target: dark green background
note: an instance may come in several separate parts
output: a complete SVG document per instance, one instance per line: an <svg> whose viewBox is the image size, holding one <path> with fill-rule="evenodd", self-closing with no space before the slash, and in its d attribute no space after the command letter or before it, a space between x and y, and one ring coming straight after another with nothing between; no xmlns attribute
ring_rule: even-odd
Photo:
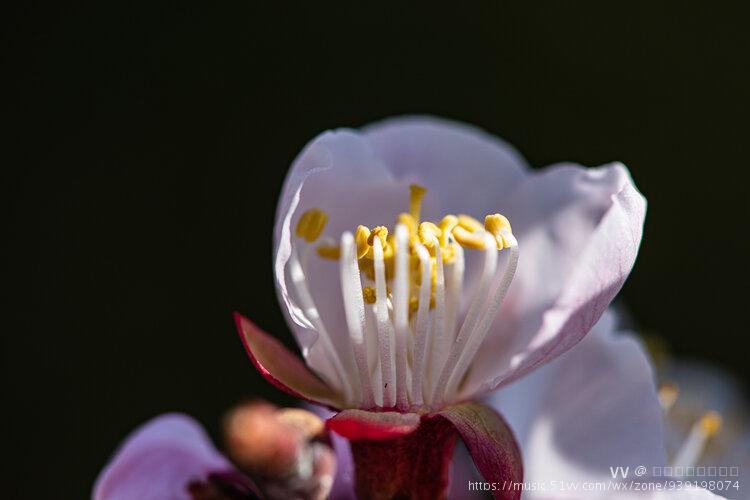
<svg viewBox="0 0 750 500"><path fill-rule="evenodd" d="M303 144L325 128L360 125L385 116L413 112L433 113L477 124L515 144L535 167L569 159L591 166L619 159L627 164L650 204L642 252L622 295L641 325L666 337L676 352L718 362L747 379L748 132L749 90L747 12L728 2L500 2L455 6L324 6L319 2L275 7L249 2L129 6L100 2L85 6L42 6L21 1L4 20L6 125L7 205L12 217L3 240L10 247L8 291L14 300L3 336L5 421L3 448L18 464L2 488L8 498L83 498L114 446L135 426L162 411L181 410L196 416L215 434L223 410L245 396L261 396L291 403L259 378L246 358L234 331L231 314L235 308L289 341L273 290L270 241L275 203L287 167Z"/></svg>

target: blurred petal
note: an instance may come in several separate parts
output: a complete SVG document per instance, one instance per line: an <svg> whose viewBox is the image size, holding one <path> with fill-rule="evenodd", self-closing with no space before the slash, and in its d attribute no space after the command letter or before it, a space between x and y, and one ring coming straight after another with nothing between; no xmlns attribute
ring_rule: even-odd
<svg viewBox="0 0 750 500"><path fill-rule="evenodd" d="M719 412L722 418L721 431L710 439L700 455L697 466L735 467L739 474L730 479L739 481L740 491L731 488L722 492L729 499L743 499L750 498L750 488L744 480L750 471L750 409L740 383L729 374L716 367L700 362L674 359L662 374L662 380L674 383L678 389L678 395L674 404L667 414L666 423L667 439L667 450L670 457L674 457L678 450L684 443L694 424L710 410ZM710 474L705 468L701 468L689 479L700 481L716 480L715 474ZM698 475L699 470L705 470L706 474Z"/></svg>
<svg viewBox="0 0 750 500"><path fill-rule="evenodd" d="M438 413L451 422L460 435L467 447L477 468L487 482L501 483L505 481L524 482L524 476L521 453L512 431L508 425L498 413L490 407L477 403L468 403L445 408ZM507 491L493 491L495 498L510 499L519 499L522 491Z"/></svg>
<svg viewBox="0 0 750 500"><path fill-rule="evenodd" d="M346 500L356 498L354 490L355 480L355 474L349 439L334 433L331 436L331 440L336 456L336 471L332 488L329 496L330 500Z"/></svg>
<svg viewBox="0 0 750 500"><path fill-rule="evenodd" d="M354 492L355 478L354 465L351 450L350 443L348 439L334 432L330 434L331 443L334 449L336 456L336 472L331 492L329 498L332 500L348 500L356 497ZM335 413L322 407L315 405L305 405L305 408L319 416L322 420L327 420L334 416Z"/></svg>
<svg viewBox="0 0 750 500"><path fill-rule="evenodd" d="M551 478L568 481L585 481L611 479L610 466L648 467L665 465L663 417L658 400L651 367L644 349L633 336L614 332L614 318L608 312L580 344L545 367L494 394L489 401L506 416L522 447L527 481L547 481Z"/></svg>
<svg viewBox="0 0 750 500"><path fill-rule="evenodd" d="M420 423L419 415L411 413L385 412L373 412L355 409L350 409L342 411L326 422L326 426L331 430L351 440L374 440L391 439L404 436L415 431Z"/></svg>
<svg viewBox="0 0 750 500"><path fill-rule="evenodd" d="M526 176L527 166L525 161L512 146L480 129L463 123L429 116L404 116L373 123L362 129L366 139L394 177L406 182L417 182L438 198L438 213L425 213L429 217L440 219L445 213L465 213L482 218L489 213L495 213L501 209L500 203L506 200Z"/></svg>
<svg viewBox="0 0 750 500"><path fill-rule="evenodd" d="M622 493L615 495L608 494L606 498L614 498L618 500L707 500L720 499L724 498L705 489L685 486L685 489L672 491L646 492L634 492ZM599 498L605 498L604 495Z"/></svg>
<svg viewBox="0 0 750 500"><path fill-rule="evenodd" d="M490 390L519 378L569 349L582 339L599 318L621 287L633 266L641 240L646 201L634 186L626 168L619 163L591 170L569 165L554 166L529 176L510 201L509 216L521 250L518 269L507 298L483 346L475 360L464 390L467 395Z"/></svg>
<svg viewBox="0 0 750 500"><path fill-rule="evenodd" d="M194 481L206 481L210 473L230 471L234 468L214 447L203 429L196 421L185 415L177 414L166 414L153 419L134 431L99 475L94 488L93 500L150 500L179 499L190 500L188 485Z"/></svg>
<svg viewBox="0 0 750 500"><path fill-rule="evenodd" d="M276 339L269 335L238 313L235 313L235 320L240 337L247 352L254 365L263 376L275 386L296 397L315 403L337 408L343 406L339 395L311 372L299 357L290 352Z"/></svg>

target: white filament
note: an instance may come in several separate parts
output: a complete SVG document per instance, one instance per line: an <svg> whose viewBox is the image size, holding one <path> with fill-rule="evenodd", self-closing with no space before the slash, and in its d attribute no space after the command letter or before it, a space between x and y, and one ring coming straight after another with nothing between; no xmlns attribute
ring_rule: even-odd
<svg viewBox="0 0 750 500"><path fill-rule="evenodd" d="M518 245L512 234L508 233L504 235L510 246L510 255L501 279L482 314L481 319L469 335L465 348L458 362L448 383L447 394L453 394L475 356L486 336L514 277L517 268L518 256Z"/></svg>
<svg viewBox="0 0 750 500"><path fill-rule="evenodd" d="M409 334L408 319L408 295L409 291L408 258L408 230L404 224L398 224L395 229L395 267L393 297L393 316L396 339L396 403L398 408L403 409L408 408L407 389L407 338Z"/></svg>
<svg viewBox="0 0 750 500"><path fill-rule="evenodd" d="M377 321L375 315L374 305L365 304L365 340L368 358L368 363L372 381L371 384L373 391L374 400L376 406L382 406L383 402L382 377L379 356L379 346L377 332Z"/></svg>
<svg viewBox="0 0 750 500"><path fill-rule="evenodd" d="M447 337L445 342L453 342L456 331L456 325L461 303L461 295L463 288L463 281L465 264L463 248L454 241L450 243L454 253L454 260L450 267L450 275L447 283L446 326Z"/></svg>
<svg viewBox="0 0 750 500"><path fill-rule="evenodd" d="M289 261L291 281L294 287L298 299L305 315L317 333L324 349L330 358L338 379L332 385L342 388L345 400L351 402L359 397L354 390L347 372L327 330L309 291L303 266L298 257L296 249L293 245ZM306 264L307 251L306 250L304 262Z"/></svg>
<svg viewBox="0 0 750 500"><path fill-rule="evenodd" d="M437 238L433 236L433 242L435 250L436 269L435 292L435 309L433 317L433 333L429 347L428 362L426 368L428 385L425 390L425 399L428 404L432 402L432 397L434 389L434 384L437 372L442 366L443 359L446 348L446 300L445 278L442 254Z"/></svg>
<svg viewBox="0 0 750 500"><path fill-rule="evenodd" d="M424 372L424 359L427 341L428 317L431 293L431 266L429 253L423 245L419 244L415 244L415 250L420 261L421 271L421 281L419 289L419 299L414 340L414 355L412 369L412 392L413 404L418 405L423 405L423 391L422 384Z"/></svg>
<svg viewBox="0 0 750 500"><path fill-rule="evenodd" d="M342 388L348 404L367 409L377 407L405 409L426 405L438 407L459 396L459 387L483 342L506 295L515 273L519 255L517 242L509 231L502 233L509 248L508 262L498 277L498 252L495 239L490 233L482 232L485 241L483 266L478 285L474 291L464 320L458 325L465 270L464 251L451 237L450 244L454 254L452 262L446 266L439 242L434 238L435 290L432 290L432 260L427 249L420 243L413 243L413 249L419 260L421 279L418 287L410 278L410 255L409 232L405 225L399 223L395 229L393 292L389 298L385 271L384 246L379 238L373 238L373 252L375 304L365 305L356 246L352 232L344 232L341 237L340 277L349 343L344 349L336 350L305 284L304 265L293 251L290 261L291 276L301 305L314 328L318 331L323 347L329 354L339 384ZM418 304L415 316L410 323L410 297L417 291ZM680 458L690 459L689 446ZM434 292L434 307L429 306Z"/></svg>
<svg viewBox="0 0 750 500"><path fill-rule="evenodd" d="M352 232L343 232L341 239L341 252L340 269L342 290L346 321L349 331L354 357L359 373L362 391L361 407L370 408L374 406L374 396L371 383L366 344L364 336L365 324L365 311L355 244Z"/></svg>
<svg viewBox="0 0 750 500"><path fill-rule="evenodd" d="M485 261L479 286L473 297L468 312L444 364L434 390L433 401L437 404L441 404L446 394L447 385L454 373L460 357L463 353L466 344L482 311L482 306L486 300L489 288L497 266L497 249L494 237L485 232Z"/></svg>
<svg viewBox="0 0 750 500"><path fill-rule="evenodd" d="M690 432L685 440L672 459L671 464L674 467L693 467L698 463L704 450L710 434L706 432L702 424L702 419L693 424Z"/></svg>
<svg viewBox="0 0 750 500"><path fill-rule="evenodd" d="M395 373L395 366L391 354L392 349L393 327L389 317L387 303L387 293L383 249L380 239L376 237L373 242L374 256L374 266L376 286L376 296L375 311L376 315L382 383L383 401L383 406L391 407L395 404L396 394L394 383Z"/></svg>

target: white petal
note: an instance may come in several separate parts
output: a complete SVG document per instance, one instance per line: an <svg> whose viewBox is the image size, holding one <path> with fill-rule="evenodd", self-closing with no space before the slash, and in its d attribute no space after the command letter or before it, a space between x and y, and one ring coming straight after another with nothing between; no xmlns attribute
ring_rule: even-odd
<svg viewBox="0 0 750 500"><path fill-rule="evenodd" d="M465 388L466 394L488 390L516 379L561 354L576 344L596 322L620 288L633 266L640 242L645 211L645 200L635 188L626 168L619 163L595 169L569 165L554 166L530 177L514 195L508 215L520 247L518 270L502 308L475 361Z"/></svg>
<svg viewBox="0 0 750 500"><path fill-rule="evenodd" d="M644 350L636 339L626 334L613 332L612 317L605 315L586 339L573 349L548 365L493 395L491 401L505 416L516 434L523 451L526 481L547 481L551 479L588 481L611 478L609 466L662 466L666 464L663 422L651 368Z"/></svg>

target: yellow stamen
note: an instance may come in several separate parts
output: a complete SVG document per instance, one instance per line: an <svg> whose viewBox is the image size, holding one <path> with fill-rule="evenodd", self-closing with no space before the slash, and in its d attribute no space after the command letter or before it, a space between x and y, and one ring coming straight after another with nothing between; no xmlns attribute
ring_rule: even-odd
<svg viewBox="0 0 750 500"><path fill-rule="evenodd" d="M419 226L418 236L420 241L428 250L432 250L433 255L434 253L434 247L435 241L434 237L439 238L442 234L441 229L432 222L422 222Z"/></svg>
<svg viewBox="0 0 750 500"><path fill-rule="evenodd" d="M296 235L304 239L309 243L316 241L319 237L326 225L328 220L328 214L322 210L317 208L313 208L303 213L298 222L296 229Z"/></svg>
<svg viewBox="0 0 750 500"><path fill-rule="evenodd" d="M510 223L507 218L500 214L495 214L487 215L485 218L485 223L484 227L487 232L494 236L497 243L498 250L510 247L509 243L503 234L505 232L511 232L511 228Z"/></svg>
<svg viewBox="0 0 750 500"><path fill-rule="evenodd" d="M393 277L395 273L395 264L393 256L393 254L391 254L391 258L385 259L385 274L386 280L391 280Z"/></svg>
<svg viewBox="0 0 750 500"><path fill-rule="evenodd" d="M368 286L363 288L362 293L363 291L363 298L365 303L370 304L374 304L376 301L376 293L374 288Z"/></svg>
<svg viewBox="0 0 750 500"><path fill-rule="evenodd" d="M421 204L424 196L427 190L423 187L416 184L410 184L410 208L409 210L410 214L417 223L420 221Z"/></svg>
<svg viewBox="0 0 750 500"><path fill-rule="evenodd" d="M398 223L403 224L407 227L409 234L412 235L416 234L418 230L418 226L417 222L411 214L405 213L401 213L398 217Z"/></svg>
<svg viewBox="0 0 750 500"><path fill-rule="evenodd" d="M415 313L417 312L419 305L419 299L415 296L413 296L409 298L409 314L410 316Z"/></svg>
<svg viewBox="0 0 750 500"><path fill-rule="evenodd" d="M449 236L454 228L458 225L458 218L454 215L446 215L440 222L439 227L442 232L440 239L440 246L444 248L448 248Z"/></svg>
<svg viewBox="0 0 750 500"><path fill-rule="evenodd" d="M361 225L357 227L355 233L354 238L357 248L357 258L360 259L366 255L370 249L370 245L368 244L368 240L370 236L370 230L365 226Z"/></svg>
<svg viewBox="0 0 750 500"><path fill-rule="evenodd" d="M444 263L449 264L453 263L455 259L455 250L453 246L449 245L441 248L441 252Z"/></svg>
<svg viewBox="0 0 750 500"><path fill-rule="evenodd" d="M665 412L669 411L673 406L677 399L679 394L679 390L676 384L669 382L665 382L659 387L658 392L658 397L660 405Z"/></svg>
<svg viewBox="0 0 750 500"><path fill-rule="evenodd" d="M458 226L463 227L467 232L473 233L484 229L483 225L476 219L471 216L463 214L457 216L458 222Z"/></svg>
<svg viewBox="0 0 750 500"><path fill-rule="evenodd" d="M712 411L714 410L708 412L700 419L699 424L702 431L707 438L713 436L719 432L721 428L722 424L722 418L720 414L716 411Z"/></svg>
<svg viewBox="0 0 750 500"><path fill-rule="evenodd" d="M369 279L373 281L375 280L374 260L371 258L365 258L358 261L360 273L361 273ZM395 266L394 259L392 257L384 260L385 268L385 274L386 280L390 280L393 278L395 271Z"/></svg>
<svg viewBox="0 0 750 500"><path fill-rule="evenodd" d="M374 261L371 259L361 259L358 261L360 272L363 274L369 279L375 281Z"/></svg>
<svg viewBox="0 0 750 500"><path fill-rule="evenodd" d="M317 254L321 257L326 259L335 260L339 260L341 253L339 246L331 245L321 245L316 248Z"/></svg>
<svg viewBox="0 0 750 500"><path fill-rule="evenodd" d="M385 245L383 249L384 251L384 258L386 262L393 257L395 253L396 243L395 235L389 234Z"/></svg>
<svg viewBox="0 0 750 500"><path fill-rule="evenodd" d="M371 232L368 238L367 237L367 242L369 246L373 246L374 242L374 238L377 237L381 240L382 248L383 246L384 250L387 244L388 231L387 227L383 226L376 226Z"/></svg>
<svg viewBox="0 0 750 500"><path fill-rule="evenodd" d="M455 239L463 248L476 249L480 250L485 248L485 239L482 233L477 233L471 232L461 225L458 225L453 229L452 234Z"/></svg>

